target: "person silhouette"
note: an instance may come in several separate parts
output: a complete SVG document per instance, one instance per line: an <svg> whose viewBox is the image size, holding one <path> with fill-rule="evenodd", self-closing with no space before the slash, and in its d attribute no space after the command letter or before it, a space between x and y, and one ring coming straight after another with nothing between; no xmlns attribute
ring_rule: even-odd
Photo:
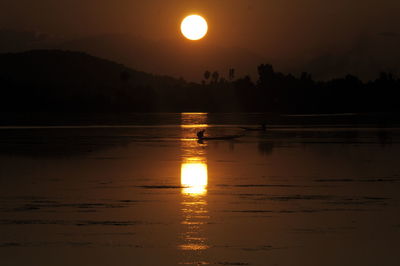
<svg viewBox="0 0 400 266"><path fill-rule="evenodd" d="M204 137L205 130L200 130L202 131L197 132L197 136L199 140L202 140Z"/></svg>

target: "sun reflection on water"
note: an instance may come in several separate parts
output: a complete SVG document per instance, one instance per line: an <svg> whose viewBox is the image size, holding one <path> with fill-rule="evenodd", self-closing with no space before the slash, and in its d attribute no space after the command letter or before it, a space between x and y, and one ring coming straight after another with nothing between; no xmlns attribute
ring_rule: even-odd
<svg viewBox="0 0 400 266"><path fill-rule="evenodd" d="M181 170L181 184L183 188L181 192L185 194L196 195L202 195L207 193L208 176L207 169L207 164L199 162L188 162L186 163L182 163Z"/></svg>
<svg viewBox="0 0 400 266"><path fill-rule="evenodd" d="M209 218L207 196L208 174L208 170L205 145L200 145L195 138L197 130L207 127L207 113L184 113L182 116L182 139L181 143L182 149L181 178L181 192L182 196L181 207L181 211L183 218L181 223L184 228L181 238L183 242L179 246L180 250L188 252L196 252L191 258L202 262L201 257L196 258L196 256L201 256L197 252L203 251L209 249L208 240L205 236L204 227L208 222Z"/></svg>

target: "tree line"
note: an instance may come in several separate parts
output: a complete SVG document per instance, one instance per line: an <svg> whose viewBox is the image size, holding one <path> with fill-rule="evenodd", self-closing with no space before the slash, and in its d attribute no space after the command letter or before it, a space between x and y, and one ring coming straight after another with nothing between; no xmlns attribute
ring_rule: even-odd
<svg viewBox="0 0 400 266"><path fill-rule="evenodd" d="M303 72L298 78L291 74L286 74L275 71L272 65L268 64L262 64L258 66L258 77L256 81L252 81L249 76L235 78L235 69L229 69L229 81L223 78L215 79L220 76L212 73L211 79L207 79L209 70L205 72L204 77L203 84L207 90L222 90L215 93L219 95L219 100L223 100L224 95L231 95L233 90L236 102L241 109L245 111L263 111L283 113L335 113L358 112L400 112L400 106L398 102L400 95L400 79L395 77L392 73L381 72L375 80L364 82L356 76L349 74L343 77L333 79L326 81L315 81L310 73Z"/></svg>
<svg viewBox="0 0 400 266"><path fill-rule="evenodd" d="M66 112L169 112L197 111L220 112L268 112L297 114L302 113L392 112L400 112L400 106L397 102L400 95L400 79L389 73L382 72L375 80L364 82L355 76L351 75L326 81L314 81L310 73L303 73L297 77L291 74L285 74L274 70L272 65L264 64L258 66L258 76L254 82L249 76L237 77L234 68L229 69L227 79L217 71L204 71L202 82L197 83L164 76L159 76L136 71L119 64L82 53L52 50L39 50L22 53L0 55L0 111L15 112L21 111Z"/></svg>

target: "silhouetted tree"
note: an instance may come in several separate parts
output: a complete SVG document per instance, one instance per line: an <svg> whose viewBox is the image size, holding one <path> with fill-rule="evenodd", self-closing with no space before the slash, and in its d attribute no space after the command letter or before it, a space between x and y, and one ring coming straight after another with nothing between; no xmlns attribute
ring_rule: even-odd
<svg viewBox="0 0 400 266"><path fill-rule="evenodd" d="M235 69L231 68L230 70L229 68L229 80L232 81L234 80L235 76Z"/></svg>
<svg viewBox="0 0 400 266"><path fill-rule="evenodd" d="M219 79L219 73L216 71L215 70L212 74L212 81L215 83L217 83Z"/></svg>
<svg viewBox="0 0 400 266"><path fill-rule="evenodd" d="M272 81L274 76L274 71L272 65L266 64L261 64L263 65L258 66L258 73L259 77L258 81L258 85L262 87L263 86L267 86L268 84L268 83Z"/></svg>
<svg viewBox="0 0 400 266"><path fill-rule="evenodd" d="M300 80L303 81L310 81L312 80L311 76L312 75L306 72L302 72L301 75Z"/></svg>
<svg viewBox="0 0 400 266"><path fill-rule="evenodd" d="M204 72L204 78L206 82L208 81L211 75L211 72L207 70L207 71Z"/></svg>

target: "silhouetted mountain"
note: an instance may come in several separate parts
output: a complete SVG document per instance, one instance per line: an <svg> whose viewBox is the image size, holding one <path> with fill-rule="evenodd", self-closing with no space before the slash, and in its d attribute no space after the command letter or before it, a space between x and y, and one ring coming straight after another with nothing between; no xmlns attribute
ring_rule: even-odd
<svg viewBox="0 0 400 266"><path fill-rule="evenodd" d="M53 50L36 50L22 53L0 54L0 83L1 89L0 110L15 111L31 110L38 111L58 110L77 111L130 109L128 110L152 110L157 108L150 105L155 100L154 95L159 89L164 88L160 93L176 86L181 86L186 82L171 78L152 75L130 69L120 64L88 55L84 53Z"/></svg>

